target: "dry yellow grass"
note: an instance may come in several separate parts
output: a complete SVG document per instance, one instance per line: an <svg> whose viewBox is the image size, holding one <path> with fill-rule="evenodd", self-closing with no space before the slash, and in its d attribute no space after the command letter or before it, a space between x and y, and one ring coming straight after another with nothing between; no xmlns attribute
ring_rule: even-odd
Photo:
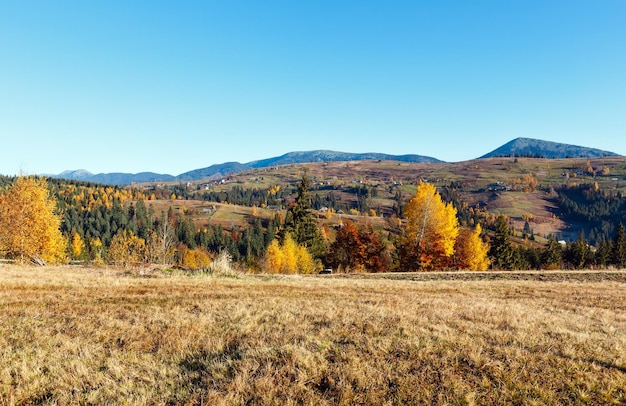
<svg viewBox="0 0 626 406"><path fill-rule="evenodd" d="M587 282L508 280L453 280L425 281L349 278L243 276L239 279L164 274L131 275L107 269L5 267L0 265L0 404L312 404L623 404L626 400L626 277Z"/></svg>

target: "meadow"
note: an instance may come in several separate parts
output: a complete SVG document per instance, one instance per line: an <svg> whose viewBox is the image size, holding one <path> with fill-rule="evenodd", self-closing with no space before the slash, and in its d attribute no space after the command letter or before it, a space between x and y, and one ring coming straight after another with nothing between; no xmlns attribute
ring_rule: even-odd
<svg viewBox="0 0 626 406"><path fill-rule="evenodd" d="M334 276L189 275L152 269L128 271L106 268L5 266L0 264L0 404L300 404L311 405L338 404L624 404L626 400L626 272L438 274L403 274Z"/></svg>

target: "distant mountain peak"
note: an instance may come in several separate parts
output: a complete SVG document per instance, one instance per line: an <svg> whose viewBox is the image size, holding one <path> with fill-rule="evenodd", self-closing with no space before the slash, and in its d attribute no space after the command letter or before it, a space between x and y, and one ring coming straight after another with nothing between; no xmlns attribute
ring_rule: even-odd
<svg viewBox="0 0 626 406"><path fill-rule="evenodd" d="M542 140L537 139L520 137L512 140L487 154L479 158L506 157L529 157L554 159L575 158L592 158L608 156L619 156L619 154L594 148Z"/></svg>
<svg viewBox="0 0 626 406"><path fill-rule="evenodd" d="M56 175L56 177L69 179L81 180L86 179L94 175L90 172L86 170L82 169L77 169L79 170L67 170L58 175Z"/></svg>

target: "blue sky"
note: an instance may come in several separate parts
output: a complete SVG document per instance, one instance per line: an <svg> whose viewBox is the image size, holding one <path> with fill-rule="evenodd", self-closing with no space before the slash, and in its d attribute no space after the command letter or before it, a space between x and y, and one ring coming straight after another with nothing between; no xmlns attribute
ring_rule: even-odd
<svg viewBox="0 0 626 406"><path fill-rule="evenodd" d="M622 0L573 1L350 1L8 1L0 0L0 132L2 151L0 173L58 173L67 169L86 169L94 173L148 171L175 174L229 161L246 162L300 150L327 149L352 152L414 153L451 161L471 160L519 136L600 148L626 155L626 2Z"/></svg>

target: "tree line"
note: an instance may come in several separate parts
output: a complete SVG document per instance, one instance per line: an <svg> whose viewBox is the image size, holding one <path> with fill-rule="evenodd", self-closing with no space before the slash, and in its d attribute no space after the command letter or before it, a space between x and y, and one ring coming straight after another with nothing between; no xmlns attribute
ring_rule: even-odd
<svg viewBox="0 0 626 406"><path fill-rule="evenodd" d="M401 209L402 218L391 231L346 221L333 230L328 229L327 222L321 225L313 209L310 180L305 173L297 187L296 196L283 218L278 214L271 219L256 218L246 226L226 230L217 225L197 226L185 211L156 212L145 203L152 197L139 190L31 177L0 178L0 255L22 262L50 263L77 260L125 265L157 263L192 269L206 269L220 252L247 269L269 272L310 273L328 267L336 270L377 272L452 269L482 270L489 269L544 269L625 266L626 246L623 225L618 227L614 236L599 243L597 249L586 241L584 236L564 246L552 238L545 247L540 248L513 243L507 217L501 216L493 220L478 211L468 208L459 198L453 186L439 190L430 183L419 183L414 196ZM369 195L366 188L358 192L365 197Z"/></svg>
<svg viewBox="0 0 626 406"><path fill-rule="evenodd" d="M619 224L626 224L626 200L620 191L601 190L596 183L592 184L583 184L559 188L556 192L556 200L560 207L566 220L582 224L585 235L590 244L599 246L602 242L612 239L616 232Z"/></svg>

